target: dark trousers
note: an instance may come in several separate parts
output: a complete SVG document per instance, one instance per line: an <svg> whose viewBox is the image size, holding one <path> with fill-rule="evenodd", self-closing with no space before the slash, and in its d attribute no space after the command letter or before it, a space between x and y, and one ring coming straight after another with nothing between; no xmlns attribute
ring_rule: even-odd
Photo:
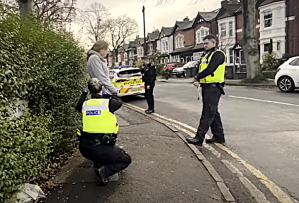
<svg viewBox="0 0 299 203"><path fill-rule="evenodd" d="M82 155L86 158L94 162L95 168L100 168L98 167L104 166L105 168L107 177L111 176L123 170L129 166L131 162L131 157L122 149L116 146L104 145L101 144L97 145L88 143L83 140L81 141L80 142L79 149Z"/></svg>
<svg viewBox="0 0 299 203"><path fill-rule="evenodd" d="M221 95L223 90L221 91L220 87L214 86L203 86L202 89L202 98L203 104L202 113L199 126L196 135L204 140L205 136L208 131L210 127L214 138L221 141L224 141L224 135L222 123L221 119L220 114L218 111L218 106Z"/></svg>
<svg viewBox="0 0 299 203"><path fill-rule="evenodd" d="M147 101L148 106L148 110L154 110L154 98L153 91L155 84L151 84L145 84L145 97ZM150 87L148 90L147 87L149 85Z"/></svg>

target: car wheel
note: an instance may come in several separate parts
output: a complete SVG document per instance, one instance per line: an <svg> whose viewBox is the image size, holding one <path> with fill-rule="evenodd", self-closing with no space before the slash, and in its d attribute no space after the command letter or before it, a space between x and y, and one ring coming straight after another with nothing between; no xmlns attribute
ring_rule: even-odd
<svg viewBox="0 0 299 203"><path fill-rule="evenodd" d="M290 92L294 90L295 88L295 86L293 80L289 77L285 76L281 78L280 78L278 82L278 89L279 87L280 91L285 92Z"/></svg>
<svg viewBox="0 0 299 203"><path fill-rule="evenodd" d="M182 76L180 75L176 75L177 78L180 78Z"/></svg>

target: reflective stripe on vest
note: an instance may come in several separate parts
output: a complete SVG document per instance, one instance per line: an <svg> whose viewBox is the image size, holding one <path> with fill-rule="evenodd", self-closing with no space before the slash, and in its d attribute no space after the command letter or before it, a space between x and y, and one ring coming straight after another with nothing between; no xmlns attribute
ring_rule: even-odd
<svg viewBox="0 0 299 203"><path fill-rule="evenodd" d="M97 133L110 134L117 133L118 129L117 121L116 116L109 111L109 99L91 99L85 102L84 102L82 110L83 120L83 132L92 133Z"/></svg>
<svg viewBox="0 0 299 203"><path fill-rule="evenodd" d="M204 78L200 79L200 83L207 84L223 83L225 79L225 69L226 63L224 59L224 63L218 66L218 68L210 75ZM213 55L218 51L223 52L225 59L226 57L225 53L221 50L215 50L208 58L208 53L202 58L199 70L199 72L201 72L207 68L210 62Z"/></svg>

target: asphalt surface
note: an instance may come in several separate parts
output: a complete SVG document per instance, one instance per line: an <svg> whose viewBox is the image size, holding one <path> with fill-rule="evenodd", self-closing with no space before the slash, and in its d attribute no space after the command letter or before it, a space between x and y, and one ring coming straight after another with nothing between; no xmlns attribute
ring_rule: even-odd
<svg viewBox="0 0 299 203"><path fill-rule="evenodd" d="M277 88L241 87L225 86L226 95L221 98L220 107L220 111L222 118L227 142L226 146L246 161L264 174L290 196L295 203L299 198L299 142L299 93L281 93ZM201 112L201 101L197 101L197 91L195 87L185 82L170 79L169 82L157 82L154 92L155 96L156 113L179 121L187 124L193 127L197 128ZM127 102L146 109L147 105L143 97L134 97L123 99ZM259 180L253 178L249 179L257 185L259 185ZM267 190L261 189L267 195ZM221 176L221 167L219 167L220 173Z"/></svg>
<svg viewBox="0 0 299 203"><path fill-rule="evenodd" d="M74 156L55 179L55 181L58 185L48 194L46 199L39 201L49 203L80 203L84 202L89 203L101 203L130 202L143 203L150 202L154 203L159 202L171 203L176 202L189 203L220 203L225 202L223 196L211 175L193 153L175 133L163 125L145 116L123 107L120 111L117 112L118 122L120 126L118 145L126 150L132 157L132 163L120 176L120 180L111 182L105 187L98 185L97 178L94 173L91 162L85 159L77 152ZM245 197L249 195L248 192L242 195Z"/></svg>

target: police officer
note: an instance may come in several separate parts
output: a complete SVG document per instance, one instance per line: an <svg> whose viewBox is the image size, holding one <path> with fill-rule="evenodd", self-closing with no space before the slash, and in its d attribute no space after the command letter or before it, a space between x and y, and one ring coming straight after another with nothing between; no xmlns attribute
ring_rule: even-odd
<svg viewBox="0 0 299 203"><path fill-rule="evenodd" d="M154 107L154 100L153 91L155 86L156 74L156 67L153 65L151 63L148 57L145 57L143 60L143 68L141 71L143 75L143 77L142 78L145 84L145 96L147 101L148 107L148 108L145 112L148 114L154 113L155 112Z"/></svg>
<svg viewBox="0 0 299 203"><path fill-rule="evenodd" d="M225 76L225 59L226 57L224 52L216 48L217 46L217 41L215 35L209 35L204 38L204 47L206 52L204 56L201 60L200 68L199 69L199 73L194 77L193 82L200 82L202 89L202 98L203 104L202 113L199 126L195 138L187 138L187 142L195 145L202 146L205 136L208 131L210 127L213 135L212 139L206 139L206 143L225 143L223 128L220 115L218 111L218 105L221 95L224 94L224 89L223 91Z"/></svg>
<svg viewBox="0 0 299 203"><path fill-rule="evenodd" d="M79 150L84 157L94 162L95 172L100 178L102 184L106 185L108 182L108 177L128 167L131 162L131 157L123 150L115 145L118 129L117 121L114 112L118 110L122 105L122 101L118 98L114 96L110 98L103 98L101 95L102 85L97 78L91 78L88 83L88 89L91 94L91 99L86 101L87 93L87 89L83 92L77 104L77 110L82 112L83 120L83 129L81 132Z"/></svg>

